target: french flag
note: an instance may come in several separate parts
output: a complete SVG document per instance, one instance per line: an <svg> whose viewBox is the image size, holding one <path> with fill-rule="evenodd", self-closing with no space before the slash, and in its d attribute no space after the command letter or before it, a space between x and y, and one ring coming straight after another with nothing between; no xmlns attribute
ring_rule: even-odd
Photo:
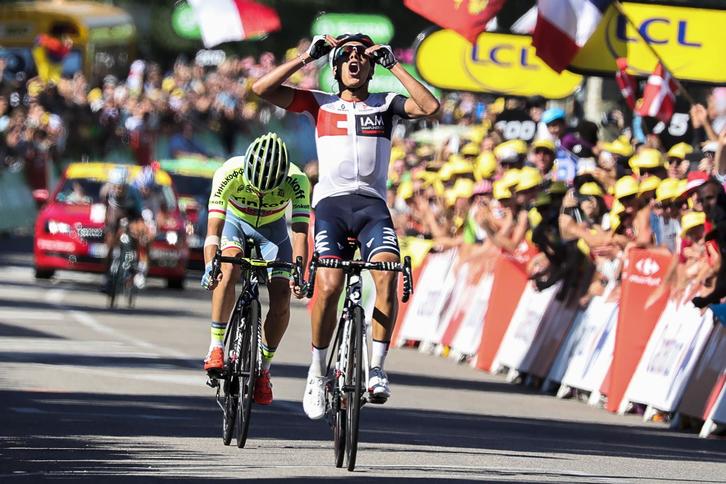
<svg viewBox="0 0 726 484"><path fill-rule="evenodd" d="M533 36L532 43L536 49L536 54L555 71L562 72L570 63L577 53L587 42L596 29L602 18L604 13L614 0L537 0L538 14Z"/></svg>
<svg viewBox="0 0 726 484"><path fill-rule="evenodd" d="M273 8L248 0L188 0L193 9L200 28L204 47L209 48L225 42L236 41L258 37L280 29L281 25L278 14Z"/></svg>

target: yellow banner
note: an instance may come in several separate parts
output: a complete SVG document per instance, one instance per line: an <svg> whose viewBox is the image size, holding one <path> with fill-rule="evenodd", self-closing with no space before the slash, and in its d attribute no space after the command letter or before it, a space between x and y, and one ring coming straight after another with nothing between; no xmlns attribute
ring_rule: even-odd
<svg viewBox="0 0 726 484"><path fill-rule="evenodd" d="M415 62L418 71L423 79L431 85L444 89L499 93L508 95L527 96L539 95L554 99L563 98L573 94L582 81L582 76L565 71L560 75L546 65L535 55L530 36L492 33L480 34L475 47L458 34L450 30L439 30L427 35L417 46Z"/></svg>
<svg viewBox="0 0 726 484"><path fill-rule="evenodd" d="M679 79L721 84L726 82L725 54L726 38L726 10L719 10L632 3L624 3L624 10L643 35L663 59L670 70ZM642 38L612 6L606 13L597 30L572 62L571 69L584 74L610 74L616 71L615 57L626 57L632 72L641 75L651 74L657 62Z"/></svg>

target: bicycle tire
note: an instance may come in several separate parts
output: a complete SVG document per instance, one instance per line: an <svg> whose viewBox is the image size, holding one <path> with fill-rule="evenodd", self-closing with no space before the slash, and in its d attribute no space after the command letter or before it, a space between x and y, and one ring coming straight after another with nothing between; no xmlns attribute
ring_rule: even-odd
<svg viewBox="0 0 726 484"><path fill-rule="evenodd" d="M342 405L342 399L343 391L341 383L345 384L344 375L338 375L336 370L340 367L341 360L343 360L343 350L347 348L344 342L341 341L339 330L334 347L336 352L336 364L332 376L331 400L332 424L335 461L336 468L342 468L345 456L346 434L346 413L345 409Z"/></svg>
<svg viewBox="0 0 726 484"><path fill-rule="evenodd" d="M223 385L223 419L222 432L223 442L226 446L230 445L234 432L237 414L237 409L239 394L239 380L238 373L235 368L239 361L238 358L233 361L229 356L232 352L235 342L235 338L227 336L236 333L238 322L238 318L235 313L231 321L225 341L225 354L227 357L225 364L225 377Z"/></svg>
<svg viewBox="0 0 726 484"><path fill-rule="evenodd" d="M108 290L107 301L109 309L115 309L116 298L118 290L118 283L120 264L120 260L116 257L112 260L108 276L107 288Z"/></svg>
<svg viewBox="0 0 726 484"><path fill-rule="evenodd" d="M246 443L249 429L255 382L258 370L260 315L260 306L258 301L252 301L247 308L242 337L241 365L242 373L240 380L240 385L238 411L238 423L237 446L242 449Z"/></svg>
<svg viewBox="0 0 726 484"><path fill-rule="evenodd" d="M363 310L360 306L354 306L351 312L351 326L346 373L346 383L351 390L348 394L346 413L347 418L346 427L346 446L347 470L352 472L355 468L359 435L359 420L362 395L362 371L363 359L362 355L363 341L363 326L365 322Z"/></svg>

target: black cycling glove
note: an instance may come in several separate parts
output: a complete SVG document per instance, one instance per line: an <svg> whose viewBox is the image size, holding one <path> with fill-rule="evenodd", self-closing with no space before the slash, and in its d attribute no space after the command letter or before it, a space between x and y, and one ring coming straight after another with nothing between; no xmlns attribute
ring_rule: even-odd
<svg viewBox="0 0 726 484"><path fill-rule="evenodd" d="M325 36L321 35L316 35L312 40L307 52L312 59L318 59L328 54L332 50L332 46L326 41Z"/></svg>
<svg viewBox="0 0 726 484"><path fill-rule="evenodd" d="M398 62L394 55L390 46L386 45L382 45L381 47L372 53L375 62L379 64L385 68L390 69Z"/></svg>

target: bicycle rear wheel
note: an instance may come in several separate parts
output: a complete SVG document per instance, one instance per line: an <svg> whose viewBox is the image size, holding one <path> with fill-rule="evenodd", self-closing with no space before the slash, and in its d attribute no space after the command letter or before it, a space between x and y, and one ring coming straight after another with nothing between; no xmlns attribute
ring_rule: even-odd
<svg viewBox="0 0 726 484"><path fill-rule="evenodd" d="M235 339L233 335L237 334L238 318L235 314L225 336L225 355L227 359L224 366L225 378L223 385L223 441L224 445L230 445L234 431L236 420L239 395L239 378L238 374L239 362L239 357L229 358L234 353Z"/></svg>
<svg viewBox="0 0 726 484"><path fill-rule="evenodd" d="M250 421L255 381L259 368L259 339L260 317L260 306L258 301L252 301L248 307L242 328L241 363L241 372L238 411L238 423L237 445L240 449L244 447L247 439Z"/></svg>
<svg viewBox="0 0 726 484"><path fill-rule="evenodd" d="M352 472L355 467L359 434L359 420L362 395L362 371L363 359L362 355L363 341L363 324L365 324L363 309L359 306L355 306L352 311L351 317L350 334L348 344L348 354L346 370L347 401L346 414L346 445L347 469Z"/></svg>

